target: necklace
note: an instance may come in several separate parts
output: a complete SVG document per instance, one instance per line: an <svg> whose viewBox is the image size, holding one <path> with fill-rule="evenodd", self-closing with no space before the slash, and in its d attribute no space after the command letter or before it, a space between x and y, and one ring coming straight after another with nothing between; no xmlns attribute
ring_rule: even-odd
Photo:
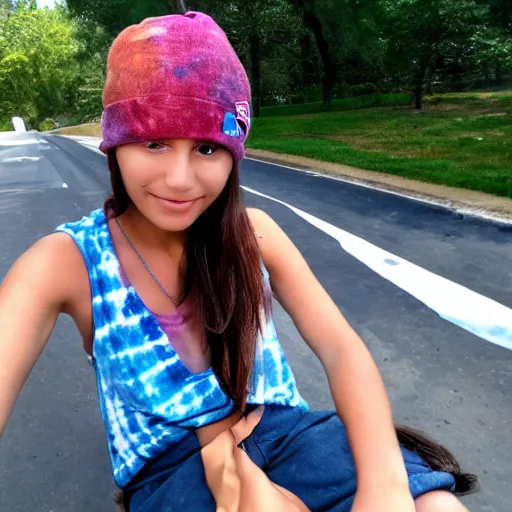
<svg viewBox="0 0 512 512"><path fill-rule="evenodd" d="M151 270L149 266L146 262L133 243L119 221L117 217L115 219L117 225L127 241L131 247L146 270L162 292L171 300L176 307L178 307L178 304L172 295L167 292L167 291L160 282Z"/></svg>

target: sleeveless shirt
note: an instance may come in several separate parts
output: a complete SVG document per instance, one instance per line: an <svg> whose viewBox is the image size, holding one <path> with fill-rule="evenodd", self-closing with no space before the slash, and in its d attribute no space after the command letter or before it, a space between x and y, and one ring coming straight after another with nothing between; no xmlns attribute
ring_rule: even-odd
<svg viewBox="0 0 512 512"><path fill-rule="evenodd" d="M156 316L145 305L132 285L124 280L122 269L113 244L105 212L100 208L79 221L61 225L56 230L68 234L73 238L84 258L90 281L94 330L92 363L95 369L100 409L106 432L114 479L121 488L126 486L144 466L147 462L170 449L192 430L222 420L233 412L234 403L224 392L211 367L202 373L192 373L182 362ZM309 409L296 386L295 378L281 348L272 319L267 318L258 337L256 355L248 392L248 404L275 404ZM269 287L268 271L262 266L265 283Z"/></svg>

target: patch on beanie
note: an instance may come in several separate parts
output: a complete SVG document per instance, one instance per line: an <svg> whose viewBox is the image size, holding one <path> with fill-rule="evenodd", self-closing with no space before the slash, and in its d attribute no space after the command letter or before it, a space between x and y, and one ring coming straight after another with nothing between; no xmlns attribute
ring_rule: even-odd
<svg viewBox="0 0 512 512"><path fill-rule="evenodd" d="M250 127L251 122L250 117L250 107L249 102L245 101L243 102L237 102L235 105L237 114L236 117L238 123L243 125L241 128L245 135L248 135Z"/></svg>
<svg viewBox="0 0 512 512"><path fill-rule="evenodd" d="M236 117L232 112L226 112L224 118L223 129L223 133L229 136L233 137L237 137L241 134L241 130Z"/></svg>
<svg viewBox="0 0 512 512"><path fill-rule="evenodd" d="M237 102L235 105L236 111L236 115L231 112L227 112L224 117L223 132L227 135L232 137L247 136L250 128L250 107L249 102Z"/></svg>

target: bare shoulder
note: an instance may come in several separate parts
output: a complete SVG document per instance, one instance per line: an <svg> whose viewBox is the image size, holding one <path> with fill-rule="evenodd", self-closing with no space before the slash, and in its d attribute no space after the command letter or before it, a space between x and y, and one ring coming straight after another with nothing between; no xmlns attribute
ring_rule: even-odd
<svg viewBox="0 0 512 512"><path fill-rule="evenodd" d="M269 228L269 224L275 223L271 217L267 213L260 209L254 208L247 208L246 210L250 220L257 235L258 235L258 231L263 231Z"/></svg>
<svg viewBox="0 0 512 512"><path fill-rule="evenodd" d="M275 221L267 213L262 210L255 208L247 208L246 210L249 218L253 227L255 233L259 241L263 240L271 235L275 230L279 228Z"/></svg>
<svg viewBox="0 0 512 512"><path fill-rule="evenodd" d="M73 239L68 234L59 232L48 235L38 240L21 255L16 264L22 266L24 270L33 273L44 270L50 271L50 278L59 278L59 274L65 274L76 269L76 263L84 263L81 254Z"/></svg>
<svg viewBox="0 0 512 512"><path fill-rule="evenodd" d="M247 212L254 229L265 266L271 271L277 267L282 262L284 257L292 251L296 249L292 242L278 224L272 217L262 210L253 208L247 208Z"/></svg>
<svg viewBox="0 0 512 512"><path fill-rule="evenodd" d="M0 289L0 297L9 290L20 287L30 287L34 294L61 306L64 311L75 294L77 287L83 285L81 275L87 277L86 267L80 252L72 238L64 233L54 233L40 239L25 251L16 261L5 278Z"/></svg>

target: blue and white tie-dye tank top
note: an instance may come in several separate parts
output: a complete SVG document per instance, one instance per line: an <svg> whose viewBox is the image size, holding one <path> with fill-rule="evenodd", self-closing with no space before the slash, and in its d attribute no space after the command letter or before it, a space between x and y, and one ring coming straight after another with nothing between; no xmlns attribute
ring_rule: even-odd
<svg viewBox="0 0 512 512"><path fill-rule="evenodd" d="M221 420L233 412L233 402L223 391L211 368L201 373L193 373L183 364L155 315L148 310L134 288L125 280L115 251L104 211L100 209L79 221L59 226L56 230L70 234L83 255L90 279L94 328L93 360L96 373L100 407L105 426L115 482L121 487L126 486L148 461L171 448L192 430ZM256 358L248 394L248 404L279 404L307 409L307 405L297 390L295 379L282 351L273 322L269 319L258 338ZM268 274L265 269L264 277L268 282Z"/></svg>

